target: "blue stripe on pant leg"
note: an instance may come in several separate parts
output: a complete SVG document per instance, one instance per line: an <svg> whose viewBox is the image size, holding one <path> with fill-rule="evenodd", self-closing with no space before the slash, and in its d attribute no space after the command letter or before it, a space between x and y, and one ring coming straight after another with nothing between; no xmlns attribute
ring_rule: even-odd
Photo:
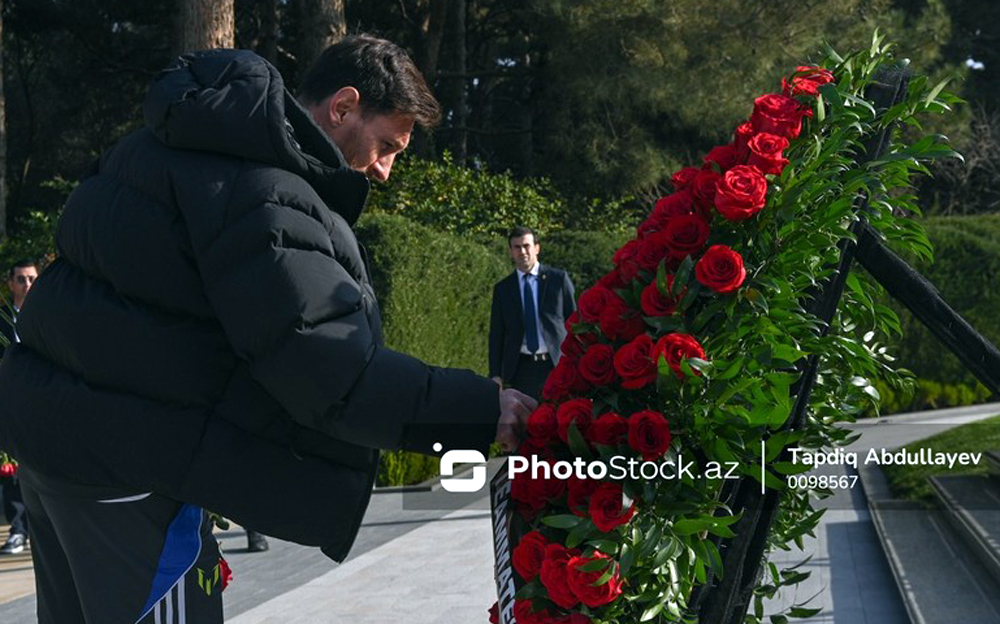
<svg viewBox="0 0 1000 624"><path fill-rule="evenodd" d="M195 562L201 550L201 530L203 511L200 507L188 504L184 504L168 527L164 545L153 581L151 591L146 603L137 621L142 619L165 594L188 572Z"/></svg>

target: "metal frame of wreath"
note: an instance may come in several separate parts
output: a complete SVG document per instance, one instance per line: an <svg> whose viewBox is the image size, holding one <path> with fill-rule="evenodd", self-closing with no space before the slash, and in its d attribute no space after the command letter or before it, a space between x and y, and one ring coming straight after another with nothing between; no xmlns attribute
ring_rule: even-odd
<svg viewBox="0 0 1000 624"><path fill-rule="evenodd" d="M856 259L892 297L904 305L995 395L1000 394L1000 351L949 306L930 282L887 247L879 235L864 219L869 199L862 196L855 202L855 213L860 216L850 229L857 242L845 239L840 242L840 261L836 272L811 298L811 313L821 320L824 334L832 323L852 265ZM733 513L743 513L742 517L732 528L736 536L728 539L714 538L722 556L726 575L700 586L689 605L691 612L698 612L700 624L739 624L743 621L751 605L754 590L762 573L768 536L777 514L781 492L770 488L762 494L756 481L744 477L722 492ZM904 67L881 69L867 91L867 97L881 113L903 100L911 73ZM791 391L795 407L784 428L794 431L803 427L807 407L818 369L818 356L812 356L796 363L801 375ZM868 140L863 156L856 161L859 165L883 155L889 143L891 127ZM790 461L790 453L786 449L779 461Z"/></svg>

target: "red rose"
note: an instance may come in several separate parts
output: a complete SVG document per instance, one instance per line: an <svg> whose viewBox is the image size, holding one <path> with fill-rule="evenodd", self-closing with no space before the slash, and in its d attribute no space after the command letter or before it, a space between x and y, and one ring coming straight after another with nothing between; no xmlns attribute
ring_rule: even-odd
<svg viewBox="0 0 1000 624"><path fill-rule="evenodd" d="M639 235L646 236L656 231L663 230L668 222L674 217L694 214L696 210L692 196L686 190L663 197L658 200L650 216L638 227Z"/></svg>
<svg viewBox="0 0 1000 624"><path fill-rule="evenodd" d="M581 602L590 607L597 607L613 602L622 592L620 579L616 571L606 583L598 585L597 583L608 570L604 569L588 572L579 569L596 560L608 560L609 565L617 565L606 555L597 551L593 557L586 557L576 556L570 559L566 566L568 573L568 585L570 589Z"/></svg>
<svg viewBox="0 0 1000 624"><path fill-rule="evenodd" d="M688 187L699 172L699 169L694 167L687 167L675 172L671 178L671 184L676 191L681 191Z"/></svg>
<svg viewBox="0 0 1000 624"><path fill-rule="evenodd" d="M580 317L578 311L574 310L564 322L564 326L568 334L569 333L573 333L575 329L573 329L576 324L580 323Z"/></svg>
<svg viewBox="0 0 1000 624"><path fill-rule="evenodd" d="M620 297L609 302L600 319L600 327L605 336L611 340L631 340L645 331L644 321L637 311L631 309Z"/></svg>
<svg viewBox="0 0 1000 624"><path fill-rule="evenodd" d="M545 555L540 573L540 579L547 591L551 600L559 606L565 609L571 609L579 603L579 598L569 589L567 577L567 563L574 557L579 556L580 551L576 549L568 549L560 544L552 543L545 548Z"/></svg>
<svg viewBox="0 0 1000 624"><path fill-rule="evenodd" d="M749 156L749 149L748 145L749 141L756 133L751 123L749 121L742 124L735 130L734 137L734 145L739 159L744 163Z"/></svg>
<svg viewBox="0 0 1000 624"><path fill-rule="evenodd" d="M517 454L523 457L529 457L535 455L542 459L551 460L555 459L554 453L552 447L550 446L554 439L543 440L529 436L525 436L522 440L517 450Z"/></svg>
<svg viewBox="0 0 1000 624"><path fill-rule="evenodd" d="M554 407L551 404L543 403L536 408L527 418L526 426L529 434L532 438L543 444L547 444L556 437L558 429L557 421Z"/></svg>
<svg viewBox="0 0 1000 624"><path fill-rule="evenodd" d="M622 387L629 389L639 389L654 381L657 375L655 360L651 359L651 354L653 347L653 340L646 334L641 334L630 342L622 346L614 356L615 368L622 380Z"/></svg>
<svg viewBox="0 0 1000 624"><path fill-rule="evenodd" d="M664 232L654 232L646 236L642 239L640 248L636 256L636 262L643 269L650 271L655 271L657 266L667 255L669 250L668 245L669 240Z"/></svg>
<svg viewBox="0 0 1000 624"><path fill-rule="evenodd" d="M788 148L789 142L787 138L763 132L754 136L748 143L750 154L748 160L748 165L757 167L762 173L779 175L789 162L782 154L783 150Z"/></svg>
<svg viewBox="0 0 1000 624"><path fill-rule="evenodd" d="M684 379L684 374L681 368L681 361L690 358L705 358L705 352L699 342L691 335L680 333L671 333L659 339L651 353L653 362L658 364L661 354L667 363L679 378Z"/></svg>
<svg viewBox="0 0 1000 624"><path fill-rule="evenodd" d="M540 469L538 479L532 478L531 473L523 473L516 476L511 483L511 498L519 503L518 510L525 519L530 519L537 515L545 506L550 501L562 495L565 490L565 482L550 475L550 478L541 478L542 473ZM549 465L551 471L551 462L547 460L542 460L538 463L544 463Z"/></svg>
<svg viewBox="0 0 1000 624"><path fill-rule="evenodd" d="M742 162L739 156L739 154L735 145L724 145L714 147L703 159L704 165L709 168L712 162L716 164L721 172L723 172Z"/></svg>
<svg viewBox="0 0 1000 624"><path fill-rule="evenodd" d="M630 447L639 452L646 461L652 461L662 456L671 445L671 434L667 420L658 412L651 410L645 410L634 414L628 419L628 438Z"/></svg>
<svg viewBox="0 0 1000 624"><path fill-rule="evenodd" d="M623 417L616 413L612 412L608 412L599 416L593 423L591 437L592 441L596 443L611 446L615 446L627 435L628 427L628 423Z"/></svg>
<svg viewBox="0 0 1000 624"><path fill-rule="evenodd" d="M634 513L634 504L625 509L623 502L623 493L622 486L618 483L604 483L591 495L588 510L591 519L600 532L608 532L621 525L628 523Z"/></svg>
<svg viewBox="0 0 1000 624"><path fill-rule="evenodd" d="M489 620L490 624L499 624L499 609L498 602L494 602L488 611L489 615Z"/></svg>
<svg viewBox="0 0 1000 624"><path fill-rule="evenodd" d="M812 116L812 109L803 106L794 98L781 94L768 94L757 98L750 120L754 130L778 135L790 139L798 138L801 128L802 117Z"/></svg>
<svg viewBox="0 0 1000 624"><path fill-rule="evenodd" d="M745 280L746 272L741 255L727 246L723 245L714 245L708 249L695 266L695 275L698 282L718 293L723 294L732 292L740 287Z"/></svg>
<svg viewBox="0 0 1000 624"><path fill-rule="evenodd" d="M532 480L530 474L523 473L516 476L511 483L511 498L518 503L518 511L524 518L529 520L537 515L545 505L546 501L539 497L537 489L533 488L531 484Z"/></svg>
<svg viewBox="0 0 1000 624"><path fill-rule="evenodd" d="M616 376L614 368L614 349L608 344L594 344L588 348L579 361L579 372L589 383L595 386L604 386L613 382Z"/></svg>
<svg viewBox="0 0 1000 624"><path fill-rule="evenodd" d="M572 474L567 481L567 506L573 514L583 517L588 517L587 511L589 507L589 498L598 488L602 482L591 479L581 479Z"/></svg>
<svg viewBox="0 0 1000 624"><path fill-rule="evenodd" d="M588 323L596 322L599 318L608 301L619 298L616 294L609 289L601 286L595 286L583 292L579 299L578 311L581 321Z"/></svg>
<svg viewBox="0 0 1000 624"><path fill-rule="evenodd" d="M535 612L531 599L516 599L513 610L515 618L518 624L554 624L556 621L548 608L544 608Z"/></svg>
<svg viewBox="0 0 1000 624"><path fill-rule="evenodd" d="M587 389L587 381L579 376L577 365L571 358L561 358L559 362L548 375L542 389L542 398L547 401L558 401L570 395L571 392L581 392Z"/></svg>
<svg viewBox="0 0 1000 624"><path fill-rule="evenodd" d="M544 471L539 469L539 479L531 478L530 473L526 483L527 496L526 494L527 502L534 503L540 501L544 504L562 495L565 491L566 484L564 480L556 478L551 472L552 462L549 460L540 460L538 464L547 464L549 467L549 478L543 478ZM525 476L523 472L519 477Z"/></svg>
<svg viewBox="0 0 1000 624"><path fill-rule="evenodd" d="M784 79L782 81L782 89L784 94L790 96L804 95L813 96L817 96L819 87L834 81L834 77L830 71L816 66L798 66L795 73L790 82Z"/></svg>
<svg viewBox="0 0 1000 624"><path fill-rule="evenodd" d="M662 234L666 241L669 256L674 259L680 260L701 250L708 238L710 233L709 225L702 217L695 215L686 215L672 218L667 222Z"/></svg>
<svg viewBox="0 0 1000 624"><path fill-rule="evenodd" d="M0 465L0 478L7 477L12 477L16 475L18 470L18 465L14 463L10 462L5 462Z"/></svg>
<svg viewBox="0 0 1000 624"><path fill-rule="evenodd" d="M539 531L531 531L523 536L512 552L512 565L520 576L526 581L532 581L540 572L545 553L545 548L549 543Z"/></svg>
<svg viewBox="0 0 1000 624"><path fill-rule="evenodd" d="M637 239L632 239L616 252L613 257L613 262L615 265L619 275L623 282L629 281L637 275L639 268L636 257L641 247L641 241Z"/></svg>
<svg viewBox="0 0 1000 624"><path fill-rule="evenodd" d="M581 434L586 438L590 430L593 412L593 404L591 399L583 398L579 398L564 403L560 405L556 413L558 425L558 435L561 440L568 443L568 432L570 424L574 423Z"/></svg>
<svg viewBox="0 0 1000 624"><path fill-rule="evenodd" d="M695 204L703 213L709 211L716 197L716 189L722 178L722 174L710 169L702 169L694 179L689 188Z"/></svg>
<svg viewBox="0 0 1000 624"><path fill-rule="evenodd" d="M617 267L599 279L597 285L609 289L623 288L638 272L638 266L633 263L629 265L624 265ZM626 266L630 266L626 271L622 268Z"/></svg>
<svg viewBox="0 0 1000 624"><path fill-rule="evenodd" d="M739 165L728 171L722 178L718 185L715 197L715 206L718 212L729 221L741 221L751 217L762 209L766 202L767 182L763 175L756 167L745 165Z"/></svg>
<svg viewBox="0 0 1000 624"><path fill-rule="evenodd" d="M581 613L571 613L555 620L555 624L592 624L592 620Z"/></svg>
<svg viewBox="0 0 1000 624"><path fill-rule="evenodd" d="M560 351L563 358L570 358L573 360L578 360L584 354L584 348L582 343L571 329L567 333L560 347Z"/></svg>
<svg viewBox="0 0 1000 624"><path fill-rule="evenodd" d="M656 216L662 222L671 217L691 214L695 212L694 198L688 191L680 191L660 198L656 203L651 216Z"/></svg>
<svg viewBox="0 0 1000 624"><path fill-rule="evenodd" d="M641 295L641 305L643 313L652 317L670 315L674 313L681 296L675 297L668 295L664 295L659 289L655 281L645 287ZM674 279L672 275L667 275L667 286L668 290L672 288Z"/></svg>

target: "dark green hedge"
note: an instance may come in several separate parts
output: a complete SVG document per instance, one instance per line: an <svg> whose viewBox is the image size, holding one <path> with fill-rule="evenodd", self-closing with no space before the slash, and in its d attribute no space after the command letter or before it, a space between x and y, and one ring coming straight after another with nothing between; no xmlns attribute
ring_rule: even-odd
<svg viewBox="0 0 1000 624"><path fill-rule="evenodd" d="M375 187L369 199L369 211L401 215L435 229L473 237L486 244L502 238L512 226L521 225L548 232L569 228L618 232L632 229L650 209L632 198L609 200L601 198L571 199L561 193L545 177L515 178L508 172L491 172L484 168L463 167L456 164L447 152L440 161L425 160L413 155L405 155L394 165L391 179Z"/></svg>
<svg viewBox="0 0 1000 624"><path fill-rule="evenodd" d="M929 237L935 248L935 260L932 264L910 260L913 265L936 286L945 300L983 335L995 344L1000 345L1000 233L1000 215L978 215L928 218L923 221ZM913 370L918 378L948 385L960 383L973 385L976 379L967 372L957 358L945 349L916 318L899 304L889 303L899 313L904 334L894 350L899 359L899 365Z"/></svg>
<svg viewBox="0 0 1000 624"><path fill-rule="evenodd" d="M487 370L487 344L491 286L509 271L508 264L492 250L480 244L417 224L401 216L373 214L364 216L357 229L358 238L367 249L373 281L383 314L386 344L392 348L411 354L435 365L466 368L485 374Z"/></svg>
<svg viewBox="0 0 1000 624"><path fill-rule="evenodd" d="M613 268L612 258L616 250L630 238L631 232L608 234L601 232L563 230L540 236L541 252L539 261L566 270L570 274L577 291L577 296L586 288L596 283L598 279Z"/></svg>

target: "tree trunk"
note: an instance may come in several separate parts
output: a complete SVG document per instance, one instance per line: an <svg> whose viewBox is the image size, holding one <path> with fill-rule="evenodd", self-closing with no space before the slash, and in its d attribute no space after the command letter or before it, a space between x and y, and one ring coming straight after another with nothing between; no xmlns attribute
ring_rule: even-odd
<svg viewBox="0 0 1000 624"><path fill-rule="evenodd" d="M235 23L234 0L180 0L178 44L180 52L220 48L232 48L235 42Z"/></svg>
<svg viewBox="0 0 1000 624"><path fill-rule="evenodd" d="M0 241L6 236L6 200L7 196L6 189L7 148L6 143L6 120L3 67L2 50L7 49L2 45L3 35L3 23L2 19L3 7L3 2L0 0Z"/></svg>
<svg viewBox="0 0 1000 624"><path fill-rule="evenodd" d="M418 66L429 85L432 85L436 78L441 45L447 13L447 0L431 0L427 11L420 25L422 48Z"/></svg>
<svg viewBox="0 0 1000 624"><path fill-rule="evenodd" d="M345 0L299 0L302 19L299 44L296 56L297 64L300 72L305 72L327 47L343 39L346 34Z"/></svg>
<svg viewBox="0 0 1000 624"><path fill-rule="evenodd" d="M454 2L455 10L455 57L456 63L455 70L461 77L455 80L456 91L454 125L457 129L454 146L456 163L464 166L468 150L468 79L465 75L467 71L467 35L466 28L467 0L458 0Z"/></svg>

